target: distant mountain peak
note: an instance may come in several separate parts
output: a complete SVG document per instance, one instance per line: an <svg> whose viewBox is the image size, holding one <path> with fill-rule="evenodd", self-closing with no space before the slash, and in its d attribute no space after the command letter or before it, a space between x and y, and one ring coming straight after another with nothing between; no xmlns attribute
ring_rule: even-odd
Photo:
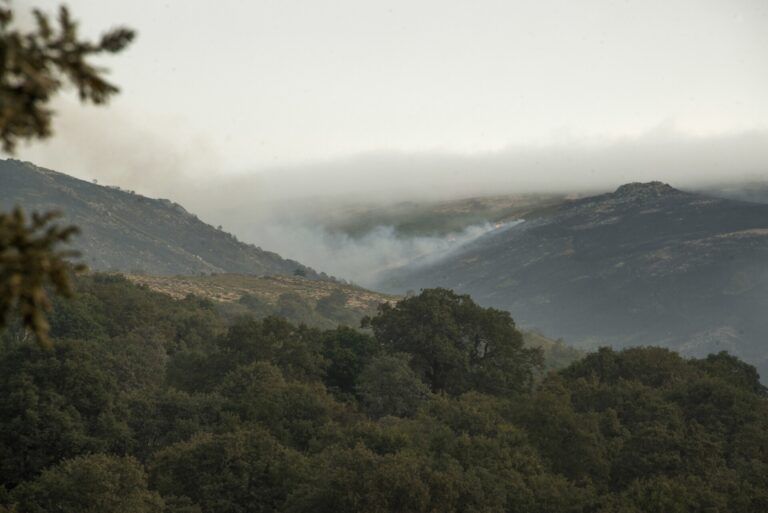
<svg viewBox="0 0 768 513"><path fill-rule="evenodd" d="M613 195L624 197L636 197L640 198L657 197L676 194L681 194L680 190L674 188L668 184L658 181L652 181L650 182L636 182L623 185L616 189Z"/></svg>

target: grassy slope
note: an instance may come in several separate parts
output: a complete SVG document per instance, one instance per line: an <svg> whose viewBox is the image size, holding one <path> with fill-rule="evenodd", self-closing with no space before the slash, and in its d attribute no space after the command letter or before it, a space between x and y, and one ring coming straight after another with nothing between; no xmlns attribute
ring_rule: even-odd
<svg viewBox="0 0 768 513"><path fill-rule="evenodd" d="M290 292L297 293L307 300L314 302L329 295L334 291L340 290L348 296L348 307L355 310L366 310L383 302L395 302L399 296L388 295L367 290L356 286L327 281L312 280L300 277L274 276L260 276L233 274L221 274L194 276L153 276L129 274L125 276L133 282L177 298L182 298L190 294L221 302L236 302L245 294L254 295L271 304L275 304L281 294Z"/></svg>

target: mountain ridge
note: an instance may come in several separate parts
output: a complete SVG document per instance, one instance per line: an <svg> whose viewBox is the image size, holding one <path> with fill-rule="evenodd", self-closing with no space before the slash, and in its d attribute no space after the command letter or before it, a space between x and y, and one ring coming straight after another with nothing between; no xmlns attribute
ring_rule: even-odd
<svg viewBox="0 0 768 513"><path fill-rule="evenodd" d="M562 203L512 227L487 234L434 263L419 264L392 272L379 282L379 288L388 292L400 292L405 288L443 286L469 294L480 303L508 310L522 326L541 329L547 336L565 339L570 344L587 349L600 345L626 346L661 344L695 356L726 349L759 366L764 376L768 373L768 358L764 339L768 329L768 264L768 205L714 197L681 191L659 181L646 184L626 184L613 192Z"/></svg>
<svg viewBox="0 0 768 513"><path fill-rule="evenodd" d="M278 254L238 241L234 236L205 223L178 204L166 199L154 199L115 187L99 185L29 163L10 159L0 161L0 207L8 209L20 204L27 211L59 210L63 212L65 221L81 228L81 235L74 241L74 247L82 252L86 264L93 270L139 272L156 275L212 273L230 272L263 275L290 275L297 272L316 279L327 277L298 262L283 258Z"/></svg>

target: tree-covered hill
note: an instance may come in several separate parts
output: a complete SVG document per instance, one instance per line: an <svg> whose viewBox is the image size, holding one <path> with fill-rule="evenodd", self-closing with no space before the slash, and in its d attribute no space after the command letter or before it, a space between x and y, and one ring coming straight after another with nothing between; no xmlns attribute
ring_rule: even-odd
<svg viewBox="0 0 768 513"><path fill-rule="evenodd" d="M616 351L603 349L559 371L541 375L542 353L527 346L508 313L479 307L469 297L434 288L382 308L365 323L371 328L364 332L345 327L323 330L294 325L276 317L227 319L212 301L193 297L176 300L113 275L92 275L78 278L78 300L58 303L51 318L54 349L45 351L12 326L0 338L0 511L7 513L71 512L75 513L418 512L621 513L668 512L759 513L768 509L768 401L754 368L725 353L688 360L667 349L648 347Z"/></svg>
<svg viewBox="0 0 768 513"><path fill-rule="evenodd" d="M152 274L189 274L229 272L262 275L292 275L296 270L311 278L321 277L316 272L295 261L284 259L277 254L239 241L232 235L205 223L179 205L168 200L149 198L128 190L98 185L27 163L9 159L0 161L0 208L9 209L21 204L28 211L63 211L66 222L80 227L81 233L74 245L82 251L85 263L94 270L108 271L141 272Z"/></svg>

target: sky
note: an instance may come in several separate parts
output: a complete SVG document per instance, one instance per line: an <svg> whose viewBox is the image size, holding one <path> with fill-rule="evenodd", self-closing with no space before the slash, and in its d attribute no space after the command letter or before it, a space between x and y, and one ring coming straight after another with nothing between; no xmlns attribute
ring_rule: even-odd
<svg viewBox="0 0 768 513"><path fill-rule="evenodd" d="M37 143L19 154L42 159L55 158L74 173L93 173L74 156L61 157L63 145L73 146L72 125L87 126L83 144L94 152L126 132L131 139L161 141L171 152L197 154L220 173L252 173L282 167L332 161L374 152L477 154L502 151L507 147L603 141L608 143L670 126L682 135L697 137L768 129L768 3L763 0L525 0L486 1L236 0L116 1L69 0L69 5L85 34L96 35L109 27L126 24L139 32L135 45L123 54L103 60L123 92L106 110L80 109L71 98L59 102L58 138L43 147ZM14 0L21 11L33 5L53 11L59 0Z"/></svg>

